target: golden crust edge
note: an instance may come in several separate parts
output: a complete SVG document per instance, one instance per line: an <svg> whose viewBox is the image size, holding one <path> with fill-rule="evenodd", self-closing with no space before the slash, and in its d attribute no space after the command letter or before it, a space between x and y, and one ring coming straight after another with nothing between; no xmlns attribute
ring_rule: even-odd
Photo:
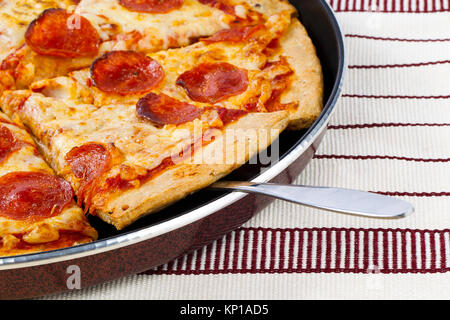
<svg viewBox="0 0 450 320"><path fill-rule="evenodd" d="M293 81L287 91L282 95L282 103L295 102L298 104L298 108L290 117L290 123L288 129L295 130L303 129L311 126L323 110L323 78L322 67L319 58L317 57L316 50L304 27L298 19L293 19L292 23L284 36L281 40L282 55L287 58L287 60L294 71Z"/></svg>
<svg viewBox="0 0 450 320"><path fill-rule="evenodd" d="M250 114L227 126L225 132L217 139L210 143L201 150L207 157L229 130L250 129L271 129L266 139L262 141L258 134L258 147L252 144L245 156L245 161L235 162L225 161L229 164L196 164L182 163L175 166L138 188L123 193L106 205L104 210L95 212L101 219L115 226L118 230L122 229L143 216L157 211L179 200L196 191L208 186L231 172L247 161L254 155L270 146L283 130L288 126L288 116L286 111L279 112ZM234 140L230 143L226 141L227 147L231 144L238 145L238 141ZM126 210L122 210L122 206L130 206ZM129 203L137 205L131 207ZM146 200L142 201L145 196Z"/></svg>
<svg viewBox="0 0 450 320"><path fill-rule="evenodd" d="M287 10L293 15L298 11L286 0L247 0L246 2L256 11L268 17L281 12Z"/></svg>

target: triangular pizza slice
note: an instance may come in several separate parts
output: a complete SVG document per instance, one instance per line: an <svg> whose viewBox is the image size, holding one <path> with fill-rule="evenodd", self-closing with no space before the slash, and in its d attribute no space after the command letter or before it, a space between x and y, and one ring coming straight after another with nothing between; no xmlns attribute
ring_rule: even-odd
<svg viewBox="0 0 450 320"><path fill-rule="evenodd" d="M0 256L16 255L62 248L91 241L97 239L97 233L89 224L81 209L75 203L73 199L74 195L73 189L68 182L57 176L41 157L38 152L34 141L19 121L13 121L4 114L0 112Z"/></svg>

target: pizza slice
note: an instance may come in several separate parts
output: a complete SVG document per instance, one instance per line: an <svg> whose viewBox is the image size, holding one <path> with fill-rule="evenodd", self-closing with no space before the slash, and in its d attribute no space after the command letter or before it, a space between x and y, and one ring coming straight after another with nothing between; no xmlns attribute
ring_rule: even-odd
<svg viewBox="0 0 450 320"><path fill-rule="evenodd" d="M272 41L282 36L290 22L289 14L283 13L269 19L265 24L253 26L245 42L206 40L183 49L173 49L148 56L132 51L111 51L95 61L89 70L75 72L69 76L39 81L31 85L31 90L7 91L2 96L1 105L8 114L17 114L38 139L40 148L53 168L71 184L76 192L78 201L86 210L121 229L145 214L156 211L187 195L216 181L244 163L257 152L267 148L288 124L290 113L298 107L297 102L281 103L279 97L289 86L293 72L285 60L269 61ZM200 81L191 81L192 72ZM187 74L182 83L178 80Z"/></svg>
<svg viewBox="0 0 450 320"><path fill-rule="evenodd" d="M13 36L6 33L6 40L14 44L14 50L7 56L3 58L0 68L0 90L13 89L26 89L31 82L67 74L68 72L89 66L95 58L110 50L132 50L145 53L189 44L201 37L212 35L218 31L239 25L251 25L265 20L263 14L257 12L244 1L218 0L169 0L163 1L145 0L81 0L76 6L66 6L71 2L67 0L35 16L32 22L29 17L41 6L32 4L33 10L20 22L21 26ZM25 1L17 2L4 0L5 6L14 7L15 11L29 12L29 4ZM0 29L8 28L9 20L0 16ZM25 31L23 25L30 22ZM19 36L19 30L25 32ZM14 42L7 38L15 38Z"/></svg>
<svg viewBox="0 0 450 320"><path fill-rule="evenodd" d="M97 239L97 233L89 224L81 209L75 203L73 199L74 193L69 183L54 174L43 159L39 155L34 142L20 122L12 120L0 112L0 256L16 255L61 248L91 241Z"/></svg>

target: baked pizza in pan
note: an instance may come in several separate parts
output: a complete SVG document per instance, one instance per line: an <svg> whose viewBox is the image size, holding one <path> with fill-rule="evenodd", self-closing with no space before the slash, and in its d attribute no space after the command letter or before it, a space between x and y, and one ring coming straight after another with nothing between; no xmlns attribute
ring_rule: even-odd
<svg viewBox="0 0 450 320"><path fill-rule="evenodd" d="M268 148L284 129L296 130L309 127L321 112L323 87L321 66L313 45L301 23L295 18L296 10L285 0L167 0L39 1L0 2L1 86L0 107L14 122L3 114L0 141L0 256L59 248L97 239L84 214L95 215L120 230L144 215L157 211L225 176L259 152ZM48 232L40 242L30 243L26 240L45 228ZM46 192L32 191L45 184ZM3 218L6 225L23 226L15 228L3 228Z"/></svg>

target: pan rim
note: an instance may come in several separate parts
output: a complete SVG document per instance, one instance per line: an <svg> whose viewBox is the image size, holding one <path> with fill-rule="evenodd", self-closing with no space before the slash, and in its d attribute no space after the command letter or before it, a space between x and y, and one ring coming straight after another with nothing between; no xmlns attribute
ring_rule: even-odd
<svg viewBox="0 0 450 320"><path fill-rule="evenodd" d="M119 235L110 238L76 246L43 252L0 258L0 271L24 268L50 264L99 254L139 243L178 229L202 219L220 210L245 197L246 193L234 192L223 196L200 207L193 209L173 218L142 229ZM315 140L325 129L334 110L341 92L347 64L343 36L339 23L330 5L324 0L319 0L322 6L326 10L335 34L337 38L339 63L337 73L330 96L320 116L299 141L285 156L267 170L251 181L256 182L266 182L277 176L300 156Z"/></svg>

